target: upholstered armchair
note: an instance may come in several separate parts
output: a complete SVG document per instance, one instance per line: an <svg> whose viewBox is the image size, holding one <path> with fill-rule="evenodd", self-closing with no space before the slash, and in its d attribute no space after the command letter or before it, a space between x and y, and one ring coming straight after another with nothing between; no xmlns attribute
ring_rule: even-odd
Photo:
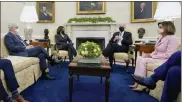
<svg viewBox="0 0 182 102"><path fill-rule="evenodd" d="M57 29L57 27L54 27L50 29L50 37L51 49L51 53L55 52L55 50L58 54L58 56L64 58L64 62L68 57L68 51L64 50L58 50L56 44L55 37Z"/></svg>
<svg viewBox="0 0 182 102"><path fill-rule="evenodd" d="M114 65L116 62L117 61L123 60L126 64L126 68L128 69L130 63L132 60L132 67L134 63L134 45L131 45L129 49L128 53L120 52L114 53ZM135 40L134 42L135 38L133 31L131 29L127 29L125 30L132 33L132 38L134 44Z"/></svg>

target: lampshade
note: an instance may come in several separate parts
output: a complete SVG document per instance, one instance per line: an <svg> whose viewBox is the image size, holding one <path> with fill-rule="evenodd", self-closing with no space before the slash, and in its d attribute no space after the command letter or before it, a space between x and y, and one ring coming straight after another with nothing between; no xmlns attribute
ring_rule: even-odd
<svg viewBox="0 0 182 102"><path fill-rule="evenodd" d="M171 20L177 18L181 18L181 6L179 2L159 2L157 7L156 12L154 16L154 19L159 20Z"/></svg>
<svg viewBox="0 0 182 102"><path fill-rule="evenodd" d="M24 6L24 7L21 14L20 19L21 22L31 23L32 22L37 22L38 20L37 12L36 11L35 6Z"/></svg>

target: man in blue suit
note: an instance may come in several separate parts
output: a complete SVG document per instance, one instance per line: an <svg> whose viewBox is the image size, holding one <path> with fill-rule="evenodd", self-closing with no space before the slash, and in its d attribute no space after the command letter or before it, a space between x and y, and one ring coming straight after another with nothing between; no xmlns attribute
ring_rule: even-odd
<svg viewBox="0 0 182 102"><path fill-rule="evenodd" d="M6 59L0 59L0 70L3 70L5 76L5 80L8 88L10 91L12 95L12 97L9 97L3 86L1 79L0 82L0 100L3 100L5 102L29 102L25 100L24 99L20 94L19 94L17 89L18 89L19 86L17 81L15 75L11 61Z"/></svg>
<svg viewBox="0 0 182 102"><path fill-rule="evenodd" d="M154 74L151 75L151 76L144 78L140 76L134 75L133 76L136 82L149 88L150 89L154 89L156 87L156 83L160 80L165 81L163 91L160 102L175 102L175 99L176 101L178 95L181 90L181 50L175 52L169 59L155 70L154 69Z"/></svg>
<svg viewBox="0 0 182 102"><path fill-rule="evenodd" d="M40 66L42 73L43 71L42 77L46 79L51 80L55 79L56 78L52 77L48 74L48 70L47 66L46 59L51 62L53 62L52 58L50 57L49 57L48 53L45 49L40 46L37 46L35 47L31 45L29 45L25 42L24 41L18 34L18 26L15 24L10 24L9 27L9 31L5 36L5 44L8 50L10 55L20 56L29 57L38 57L40 60Z"/></svg>

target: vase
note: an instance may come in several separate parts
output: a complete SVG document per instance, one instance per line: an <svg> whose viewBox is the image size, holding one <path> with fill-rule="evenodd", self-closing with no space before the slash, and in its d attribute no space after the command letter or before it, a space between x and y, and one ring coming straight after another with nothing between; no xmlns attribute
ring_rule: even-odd
<svg viewBox="0 0 182 102"><path fill-rule="evenodd" d="M100 65L100 58L98 57L84 57L84 58L78 61L78 63L82 64L93 65Z"/></svg>

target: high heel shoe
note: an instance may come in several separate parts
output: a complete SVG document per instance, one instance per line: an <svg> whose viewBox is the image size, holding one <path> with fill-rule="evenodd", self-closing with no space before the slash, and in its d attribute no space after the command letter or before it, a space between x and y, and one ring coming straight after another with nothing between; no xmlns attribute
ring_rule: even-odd
<svg viewBox="0 0 182 102"><path fill-rule="evenodd" d="M136 88L138 86L134 84L135 85L129 85L130 88Z"/></svg>
<svg viewBox="0 0 182 102"><path fill-rule="evenodd" d="M131 90L139 92L144 92L149 93L149 89L147 88L134 88Z"/></svg>

